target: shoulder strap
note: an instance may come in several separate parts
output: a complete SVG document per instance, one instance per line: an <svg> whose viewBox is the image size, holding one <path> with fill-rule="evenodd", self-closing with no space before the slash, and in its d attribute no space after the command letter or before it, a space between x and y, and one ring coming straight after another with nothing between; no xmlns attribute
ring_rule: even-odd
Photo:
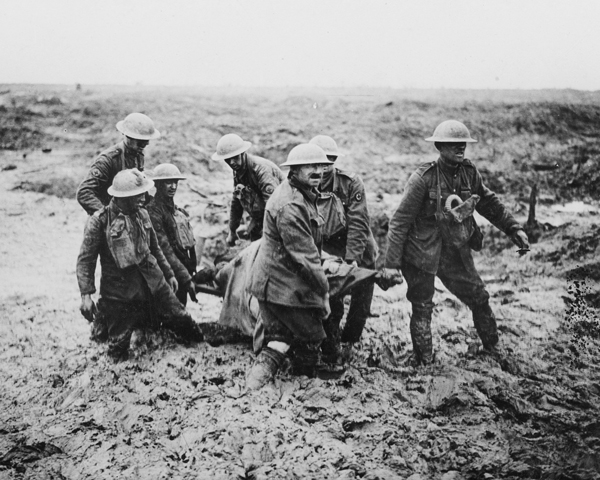
<svg viewBox="0 0 600 480"><path fill-rule="evenodd" d="M441 190L440 181L439 166L436 161L436 167L437 187L437 206L436 210L438 215L441 215L442 212L441 207Z"/></svg>
<svg viewBox="0 0 600 480"><path fill-rule="evenodd" d="M105 207L106 209L106 217L105 235L107 243L110 246L111 245L110 240L109 230L111 225L111 213L110 208Z"/></svg>

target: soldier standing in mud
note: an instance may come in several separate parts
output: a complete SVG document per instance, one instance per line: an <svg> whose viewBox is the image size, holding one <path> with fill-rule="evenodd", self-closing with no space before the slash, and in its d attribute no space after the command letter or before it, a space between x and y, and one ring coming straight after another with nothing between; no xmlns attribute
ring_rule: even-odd
<svg viewBox="0 0 600 480"><path fill-rule="evenodd" d="M274 377L289 351L293 348L295 373L313 376L320 362L320 344L326 337L322 321L329 316L329 286L321 261L321 229L323 221L317 208L318 190L324 165L331 164L323 150L316 145L302 144L293 148L283 166L290 166L288 178L274 192L266 206L263 236L250 277L248 291L258 299L260 311L265 332L265 344L247 376L246 386L251 389L259 389Z"/></svg>
<svg viewBox="0 0 600 480"><path fill-rule="evenodd" d="M332 164L324 166L320 190L324 194L318 203L325 217L325 224L323 228L323 250L329 254L342 258L347 263L374 270L377 257L377 245L370 228L370 220L363 181L357 174L337 168ZM359 341L370 311L373 295L374 283L369 283L351 292L351 301L345 326L340 336L339 325L344 314L344 305L343 296L330 300L331 314L324 325L327 336L321 347L325 359L333 363L339 360L340 352L340 341L351 344ZM344 156L338 150L337 144L330 136L318 135L308 142L320 146L325 152L329 161L335 162L339 156Z"/></svg>
<svg viewBox="0 0 600 480"><path fill-rule="evenodd" d="M164 326L187 340L200 341L204 338L198 326L177 299L174 293L178 287L174 274L161 250L148 213L143 207L146 192L153 186L153 182L136 169L128 169L118 173L107 193L113 197L108 206L102 208L87 219L83 241L77 261L77 277L82 299L80 311L87 320L94 321L96 333L102 326L109 339L108 354L116 361L128 358L131 337L134 330L150 326ZM102 270L100 289L100 297L97 308L91 296L95 291L95 272L98 255ZM107 338L95 337L101 341Z"/></svg>
<svg viewBox="0 0 600 480"><path fill-rule="evenodd" d="M478 170L464 155L467 143L475 142L465 125L455 120L447 120L439 125L426 141L434 142L440 155L437 161L422 165L409 179L402 199L390 222L389 245L385 263L386 267L400 269L408 284L407 299L413 304L410 328L413 346L413 355L410 360L411 365L426 365L433 362L431 322L433 308L434 282L436 274L449 291L455 295L471 309L476 330L483 343L484 351L497 354L498 335L496 320L489 304L489 295L474 265L471 249L481 249L481 236L472 216L473 208L507 235L522 250L530 249L528 239L523 229L493 192L486 187ZM462 222L447 221L449 205L443 211L442 206L446 204L450 196L450 201L465 202L459 206Z"/></svg>
<svg viewBox="0 0 600 480"><path fill-rule="evenodd" d="M116 123L116 127L124 136L124 140L103 151L95 160L87 176L79 185L76 195L78 201L88 214L92 215L110 202L110 196L107 190L111 185L116 174L122 170L136 168L140 171L144 171L144 150L149 141L160 137L160 132L155 128L152 120L147 116L141 113L131 113L123 120Z"/></svg>
<svg viewBox="0 0 600 480"><path fill-rule="evenodd" d="M180 302L186 306L188 294L193 301L197 301L194 286L192 279L196 269L195 241L192 228L189 222L187 212L177 206L174 202L174 197L177 191L179 181L186 179L174 164L164 163L155 167L151 175L156 187L156 195L146 207L148 211L162 251L174 272L179 286L176 295Z"/></svg>
<svg viewBox="0 0 600 480"><path fill-rule="evenodd" d="M250 223L247 229L248 234L251 241L261 238L262 234L264 213L266 204L274 190L285 178L279 167L272 162L264 158L246 153L252 144L235 134L226 134L218 142L216 151L212 156L212 160L224 160L233 171L234 181L234 189L230 212L229 231L226 241L229 246L233 246L238 238L237 231L245 210L250 217Z"/></svg>

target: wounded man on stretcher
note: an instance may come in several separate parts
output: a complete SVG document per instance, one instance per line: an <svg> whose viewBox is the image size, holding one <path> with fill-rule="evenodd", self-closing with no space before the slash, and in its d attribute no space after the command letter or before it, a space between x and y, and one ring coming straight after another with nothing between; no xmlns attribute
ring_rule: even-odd
<svg viewBox="0 0 600 480"><path fill-rule="evenodd" d="M214 346L226 343L238 343L252 340L255 354L263 348L264 331L260 314L258 300L247 291L247 286L260 243L260 239L249 245L228 262L218 262L216 270L209 269L199 270L194 279L196 291L223 297L223 303L218 323L208 323L200 324L206 341ZM371 270L344 263L339 257L327 257L324 261L323 265L329 284L329 292L330 298L347 295L351 290L370 282L375 282L384 290L403 282L401 273L396 269Z"/></svg>

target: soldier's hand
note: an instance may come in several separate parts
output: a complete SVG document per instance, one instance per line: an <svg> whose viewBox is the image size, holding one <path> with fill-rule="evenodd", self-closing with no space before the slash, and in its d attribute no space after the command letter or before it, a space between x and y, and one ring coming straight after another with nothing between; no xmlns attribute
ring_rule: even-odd
<svg viewBox="0 0 600 480"><path fill-rule="evenodd" d="M515 245L519 247L520 250L529 250L530 248L529 240L527 235L523 229L519 229L511 235L511 239Z"/></svg>
<svg viewBox="0 0 600 480"><path fill-rule="evenodd" d="M375 278L375 282L384 290L386 290L393 286L397 285L402 284L404 280L400 269L388 268L384 268L380 270Z"/></svg>
<svg viewBox="0 0 600 480"><path fill-rule="evenodd" d="M177 291L179 287L178 283L175 277L173 277L167 281L168 285L170 286L173 291L173 292L177 292Z"/></svg>
<svg viewBox="0 0 600 480"><path fill-rule="evenodd" d="M186 285L186 289L189 295L191 300L196 303L198 302L197 300L194 282L191 279Z"/></svg>
<svg viewBox="0 0 600 480"><path fill-rule="evenodd" d="M339 270L340 266L337 262L329 260L325 260L323 264L323 268L326 274L328 274L335 275Z"/></svg>
<svg viewBox="0 0 600 480"><path fill-rule="evenodd" d="M83 316L91 323L94 319L97 312L97 308L90 295L86 294L81 296L82 300L80 307L80 311Z"/></svg>
<svg viewBox="0 0 600 480"><path fill-rule="evenodd" d="M198 272L193 275L193 281L200 284L207 283L210 281L214 280L216 275L217 271L215 267L207 266L202 266L198 271Z"/></svg>
<svg viewBox="0 0 600 480"><path fill-rule="evenodd" d="M227 245L231 247L235 245L236 241L238 240L238 236L236 232L234 231L230 231L226 239L226 241Z"/></svg>

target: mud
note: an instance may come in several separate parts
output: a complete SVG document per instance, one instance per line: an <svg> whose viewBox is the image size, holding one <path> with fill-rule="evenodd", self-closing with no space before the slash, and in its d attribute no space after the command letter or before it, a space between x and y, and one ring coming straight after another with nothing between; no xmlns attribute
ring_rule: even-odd
<svg viewBox="0 0 600 480"><path fill-rule="evenodd" d="M375 291L372 316L342 378L327 381L283 374L260 392L245 392L243 378L254 357L248 345L178 345L168 336L152 334L140 341L133 360L116 364L109 362L102 346L89 341L89 324L80 316L75 264L86 216L68 192L85 173L96 151L118 140L113 124L131 109L149 112L166 137L149 148L148 165L172 159L191 177L181 185L177 200L191 210L194 228L206 237L207 263L227 250L222 242L232 178L224 166L204 160L221 134L234 129L254 142L258 151L280 162L287 147L328 125L339 124L334 135L348 155L346 166L364 170L378 237L384 245L386 218L398 202L401 185L427 147L413 138L442 115L481 118L501 114L488 102L413 101L399 96L365 101L319 96L315 115L311 95L230 96L219 93L186 96L181 92L72 91L11 92L16 105L4 94L3 120L20 108L38 112L26 116L43 135L40 141L3 136L18 149L0 151L1 242L0 335L0 479L207 478L457 479L529 478L600 479L600 342L594 331L598 318L598 220L594 209L574 213L538 204L538 220L553 225L524 257L489 225L484 225L484 250L474 258L490 292L501 335L503 356L482 355L469 310L437 283L433 327L436 364L420 371L403 366L410 352L409 313L404 286ZM553 134L564 150L575 127L579 140L591 132L588 118L595 118L596 103L584 108L571 103L557 110L566 116L564 129L556 130L523 116L526 109L547 108L525 103L514 108L522 127L503 143L517 152L522 133ZM220 299L203 294L188 308L198 322L216 321L220 310ZM524 222L527 214L523 191L507 180L502 197ZM476 134L493 138L495 129L476 128ZM487 163L491 177L497 175L494 162ZM38 147L50 144L52 152L44 155ZM565 113L583 109L574 120ZM44 191L26 185L53 185ZM489 143L478 152L485 159ZM503 109L506 122L516 121ZM59 112L74 113L67 121ZM518 168L506 179L520 176ZM387 180L378 186L378 175Z"/></svg>

